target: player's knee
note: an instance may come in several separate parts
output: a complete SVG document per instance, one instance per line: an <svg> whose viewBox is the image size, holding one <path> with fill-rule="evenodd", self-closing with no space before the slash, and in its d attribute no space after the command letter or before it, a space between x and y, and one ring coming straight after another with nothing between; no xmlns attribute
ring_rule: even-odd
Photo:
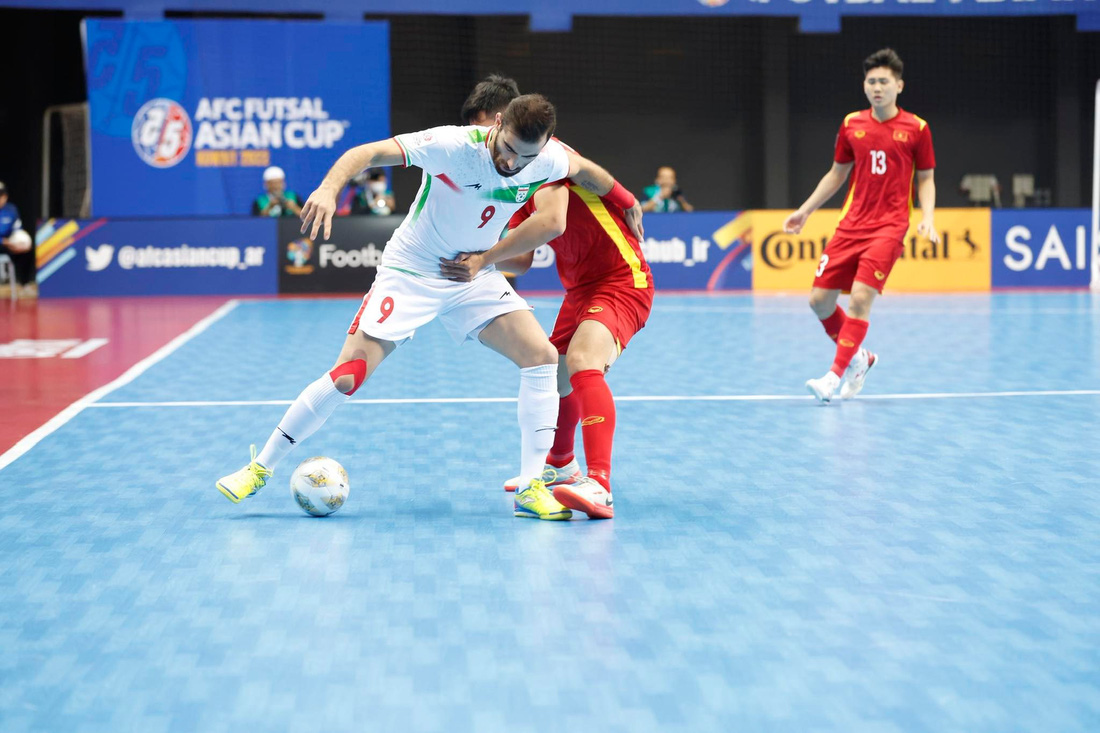
<svg viewBox="0 0 1100 733"><path fill-rule="evenodd" d="M869 314L873 300L873 296L863 291L853 292L849 300L849 311L851 316L863 319Z"/></svg>
<svg viewBox="0 0 1100 733"><path fill-rule="evenodd" d="M548 341L540 346L534 356L537 362L535 365L557 365L559 360L559 355L555 347Z"/></svg>
<svg viewBox="0 0 1100 733"><path fill-rule="evenodd" d="M605 371L607 359L597 355L594 351L579 349L570 349L566 356L566 367L570 376L580 371L593 370Z"/></svg>
<svg viewBox="0 0 1100 733"><path fill-rule="evenodd" d="M360 358L341 363L332 369L328 374L337 390L347 395L353 394L362 384L366 377L367 365L366 361Z"/></svg>
<svg viewBox="0 0 1100 733"><path fill-rule="evenodd" d="M829 310L829 298L827 294L815 291L810 293L809 301L809 305L814 312L820 315L823 310Z"/></svg>
<svg viewBox="0 0 1100 733"><path fill-rule="evenodd" d="M532 343L527 346L518 364L522 368L550 365L557 365L559 360L559 356L556 350L550 342L547 340L542 343Z"/></svg>

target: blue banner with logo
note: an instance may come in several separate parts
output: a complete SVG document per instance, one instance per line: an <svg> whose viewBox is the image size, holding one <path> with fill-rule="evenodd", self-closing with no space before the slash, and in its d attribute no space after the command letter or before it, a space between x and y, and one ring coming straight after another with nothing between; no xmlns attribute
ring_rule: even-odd
<svg viewBox="0 0 1100 733"><path fill-rule="evenodd" d="M1088 287L1090 279L1090 264L1089 257L1091 213L1088 209L1034 209L1030 210L993 210L992 215L992 236L993 240L992 287Z"/></svg>
<svg viewBox="0 0 1100 733"><path fill-rule="evenodd" d="M641 246L653 273L655 287L659 290L704 290L708 291L749 290L752 286L752 250L747 212L729 212L657 213L644 215L645 240ZM536 251L534 264L529 272L519 278L517 285L521 290L534 291L562 290L552 249L545 246Z"/></svg>
<svg viewBox="0 0 1100 733"><path fill-rule="evenodd" d="M97 216L137 216L250 215L254 200L265 193L263 171L273 165L285 171L285 185L304 200L346 147L389 137L389 52L387 22L344 23L224 20L142 22L90 19L83 22L91 138L92 211Z"/></svg>
<svg viewBox="0 0 1100 733"><path fill-rule="evenodd" d="M36 234L37 277L40 297L160 295L252 295L277 293L277 271L276 220L234 218L230 219L90 220L47 220Z"/></svg>

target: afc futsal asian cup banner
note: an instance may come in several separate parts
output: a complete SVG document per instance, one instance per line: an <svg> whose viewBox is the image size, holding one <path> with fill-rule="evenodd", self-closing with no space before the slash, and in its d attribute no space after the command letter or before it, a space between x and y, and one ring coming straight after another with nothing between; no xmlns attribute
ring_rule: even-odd
<svg viewBox="0 0 1100 733"><path fill-rule="evenodd" d="M97 216L203 216L249 215L253 200L264 193L262 170L273 165L285 170L287 188L306 198L345 148L389 136L390 93L388 24L225 20L140 22L90 19L83 22L91 140L92 211Z"/></svg>

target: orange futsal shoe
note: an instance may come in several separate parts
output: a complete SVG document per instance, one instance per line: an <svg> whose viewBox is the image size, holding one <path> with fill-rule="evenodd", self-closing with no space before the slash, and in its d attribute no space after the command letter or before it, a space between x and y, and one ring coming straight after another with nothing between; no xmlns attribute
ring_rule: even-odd
<svg viewBox="0 0 1100 733"><path fill-rule="evenodd" d="M553 493L556 500L565 507L587 514L590 519L611 519L614 515L612 494L597 481L586 476L569 485L559 485L555 487Z"/></svg>

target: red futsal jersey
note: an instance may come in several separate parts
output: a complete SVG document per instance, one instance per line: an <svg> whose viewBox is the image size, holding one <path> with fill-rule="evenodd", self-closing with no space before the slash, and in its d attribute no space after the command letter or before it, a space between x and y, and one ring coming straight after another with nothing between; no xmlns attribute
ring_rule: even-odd
<svg viewBox="0 0 1100 733"><path fill-rule="evenodd" d="M902 241L908 231L914 170L926 170L936 167L930 129L926 121L899 108L898 115L885 122L877 122L870 109L852 113L845 117L838 134L834 159L839 164L853 163L849 191L843 206L836 233L852 239L879 237Z"/></svg>
<svg viewBox="0 0 1100 733"><path fill-rule="evenodd" d="M653 289L652 275L639 243L627 224L620 209L583 188L566 181L569 191L569 199L566 232L549 243L555 253L556 264L561 282L567 291L598 284L624 287L630 289ZM533 198L524 207L514 214L509 223L509 228L516 228L535 211Z"/></svg>

